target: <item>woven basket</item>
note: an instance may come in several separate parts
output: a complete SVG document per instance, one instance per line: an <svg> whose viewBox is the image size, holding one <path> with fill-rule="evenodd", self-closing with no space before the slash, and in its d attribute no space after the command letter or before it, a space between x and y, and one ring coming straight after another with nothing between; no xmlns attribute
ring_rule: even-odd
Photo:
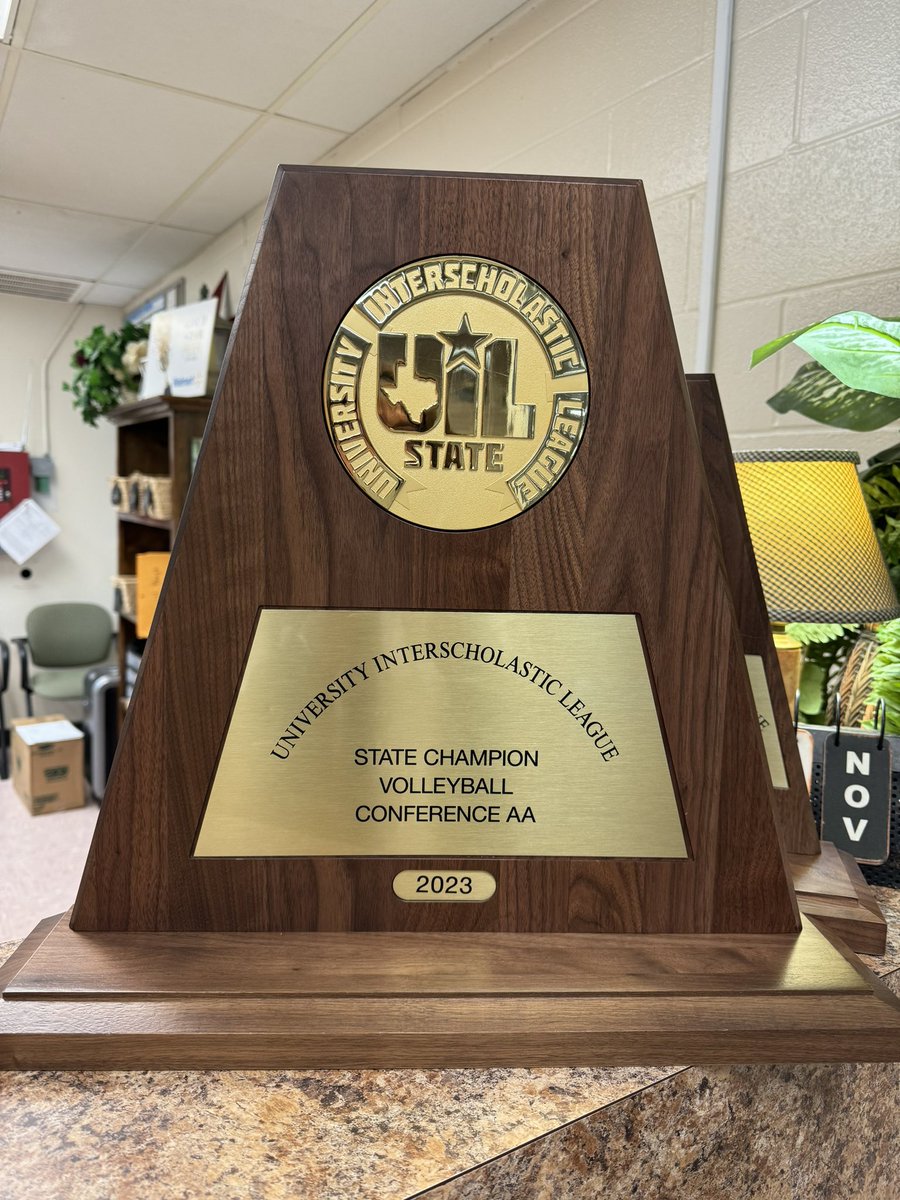
<svg viewBox="0 0 900 1200"><path fill-rule="evenodd" d="M125 481L125 506L122 511L128 513L139 513L143 477L140 472L132 472Z"/></svg>
<svg viewBox="0 0 900 1200"><path fill-rule="evenodd" d="M172 482L171 477L142 475L140 489L140 510L142 514L158 520L170 520L172 516Z"/></svg>
<svg viewBox="0 0 900 1200"><path fill-rule="evenodd" d="M136 613L136 575L118 575L111 578L114 589L113 610L121 615L134 620Z"/></svg>
<svg viewBox="0 0 900 1200"><path fill-rule="evenodd" d="M110 501L114 509L120 513L126 513L130 512L128 495L129 489L129 477L121 476L113 476L109 477L110 493Z"/></svg>

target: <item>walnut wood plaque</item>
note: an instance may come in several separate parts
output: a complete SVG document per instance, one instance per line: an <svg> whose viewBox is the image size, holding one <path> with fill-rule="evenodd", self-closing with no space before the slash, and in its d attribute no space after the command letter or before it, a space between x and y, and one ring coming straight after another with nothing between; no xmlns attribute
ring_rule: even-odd
<svg viewBox="0 0 900 1200"><path fill-rule="evenodd" d="M687 375L688 385L722 546L723 557L744 647L773 790L772 799L777 828L789 863L800 910L824 924L857 952L881 955L886 947L887 927L876 898L851 857L838 851L831 842L820 843L812 814L807 785L785 693L743 505L715 375Z"/></svg>
<svg viewBox="0 0 900 1200"><path fill-rule="evenodd" d="M819 842L766 609L765 600L754 556L715 375L687 375L693 410L722 544L722 551L751 677L756 670L760 690L753 686L761 721L771 721L774 738L765 744L775 795L775 812L785 850L795 854L819 854Z"/></svg>
<svg viewBox="0 0 900 1200"><path fill-rule="evenodd" d="M642 186L637 183L290 168L279 171L71 924L79 931L457 931L518 933L796 933L797 912L768 802L756 714ZM570 840L335 842L327 854L229 842L226 854L203 855L203 830L231 755L240 751L240 689L262 618L273 611L362 614L372 631L384 613L625 618L639 644L638 673L618 669L600 639L596 651L606 675L602 717L614 742L634 692L650 705L622 739L636 768L644 738L662 773L643 785L675 835L608 843L591 830L581 855ZM480 903L406 902L393 886L401 872L490 875L497 886ZM588 710L581 684L534 657L497 703L515 705L513 686L542 688L557 677ZM385 707L358 747L404 747L402 714ZM625 763L622 788L603 791L606 816L639 820L633 770ZM545 828L565 794L565 763L539 782ZM301 711L259 695L274 736L266 754ZM323 712L316 736L338 726L356 701L317 702ZM530 707L522 707L521 748L546 735ZM329 772L297 777L296 787L317 790L326 808ZM458 747L464 743L444 726L426 746ZM498 747L487 712L480 747ZM431 662L429 688L452 686ZM573 652L564 664L572 677L582 677ZM421 706L424 693L409 690L409 704ZM340 672L323 672L340 691Z"/></svg>

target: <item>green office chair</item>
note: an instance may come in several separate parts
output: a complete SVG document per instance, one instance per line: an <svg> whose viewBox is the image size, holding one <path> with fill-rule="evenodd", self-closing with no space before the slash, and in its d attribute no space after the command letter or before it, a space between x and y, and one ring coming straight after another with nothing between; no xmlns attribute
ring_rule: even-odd
<svg viewBox="0 0 900 1200"><path fill-rule="evenodd" d="M111 615L103 608L89 603L58 603L40 606L32 610L26 619L26 636L12 639L18 648L22 689L25 694L28 715L33 716L33 695L51 702L81 700L84 695L84 676L89 667L109 660L113 631ZM34 669L29 671L29 655Z"/></svg>

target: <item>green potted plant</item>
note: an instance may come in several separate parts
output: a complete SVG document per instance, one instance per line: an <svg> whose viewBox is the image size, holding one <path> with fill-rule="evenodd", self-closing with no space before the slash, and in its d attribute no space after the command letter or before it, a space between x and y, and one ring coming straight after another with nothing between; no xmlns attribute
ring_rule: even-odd
<svg viewBox="0 0 900 1200"><path fill-rule="evenodd" d="M121 329L107 331L103 326L95 326L87 337L76 341L70 364L74 370L72 381L63 383L63 389L73 394L73 405L81 414L84 421L95 428L99 417L116 408L119 404L136 398L140 380L140 360L147 354L147 326L126 323Z"/></svg>
<svg viewBox="0 0 900 1200"><path fill-rule="evenodd" d="M788 384L767 401L779 413L796 412L822 424L859 432L870 432L900 420L900 318L882 319L860 311L843 312L783 335L757 348L750 359L752 368L789 344L796 344L813 359L800 367ZM858 642L856 626L789 625L785 631L805 645L800 707L802 718L812 723L825 722L829 696L840 681L846 717L848 696L870 698L867 683L856 678L842 682L845 662L858 660L863 672L872 671L874 642L871 635ZM868 460L868 468L861 476L861 486L894 587L900 589L900 443L890 446ZM893 663L885 663L882 674L888 673ZM852 711L862 713L862 707L855 703ZM887 631L898 622L881 627ZM893 647L890 634L886 640Z"/></svg>

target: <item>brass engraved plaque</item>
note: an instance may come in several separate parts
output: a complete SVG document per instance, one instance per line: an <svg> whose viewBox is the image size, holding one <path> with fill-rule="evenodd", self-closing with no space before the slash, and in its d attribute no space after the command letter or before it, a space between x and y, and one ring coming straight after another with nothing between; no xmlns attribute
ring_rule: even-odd
<svg viewBox="0 0 900 1200"><path fill-rule="evenodd" d="M788 780L777 729L762 656L749 654L745 656L765 751L766 759L774 788L784 789L788 787Z"/></svg>
<svg viewBox="0 0 900 1200"><path fill-rule="evenodd" d="M399 899L410 902L484 902L492 897L496 890L496 879L487 871L431 871L419 869L400 871L392 880L392 890Z"/></svg>
<svg viewBox="0 0 900 1200"><path fill-rule="evenodd" d="M485 258L440 257L407 264L373 284L346 314L332 341L323 377L326 424L339 458L355 482L377 503L413 524L444 530L477 529L505 521L540 500L562 477L579 446L587 418L589 391L585 357L578 335L561 307L536 282L512 268Z"/></svg>
<svg viewBox="0 0 900 1200"><path fill-rule="evenodd" d="M687 849L636 618L633 614L435 612L366 610L262 609L193 852L199 857L288 856L462 856L687 857Z"/></svg>

